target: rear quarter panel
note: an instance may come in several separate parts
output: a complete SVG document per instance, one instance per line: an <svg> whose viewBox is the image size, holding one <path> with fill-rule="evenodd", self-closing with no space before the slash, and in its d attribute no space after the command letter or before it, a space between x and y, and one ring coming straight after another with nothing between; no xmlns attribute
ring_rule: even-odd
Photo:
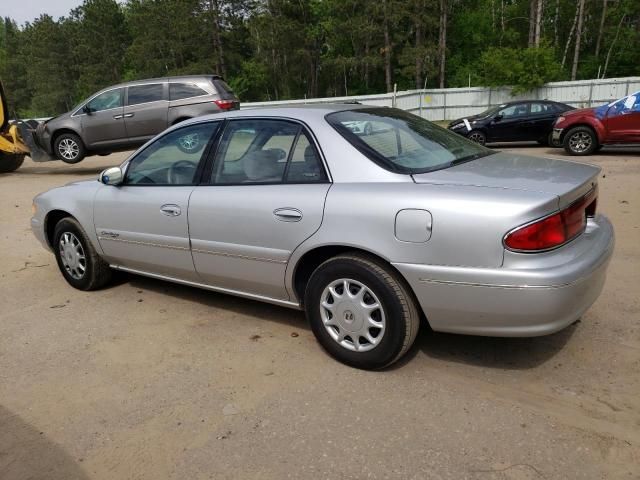
<svg viewBox="0 0 640 480"><path fill-rule="evenodd" d="M411 263L448 266L496 267L502 266L504 257L503 236L510 230L517 226L550 213L558 208L558 197L547 193L481 187L448 185L379 183L375 184L339 183L333 185L327 196L323 221L321 228L292 254L287 271L287 284L290 288L295 264L305 253L317 247L329 245L350 246L371 252L393 263ZM430 239L421 243L399 241L395 235L395 221L397 213L404 209L420 209L430 211L432 219L432 229Z"/></svg>

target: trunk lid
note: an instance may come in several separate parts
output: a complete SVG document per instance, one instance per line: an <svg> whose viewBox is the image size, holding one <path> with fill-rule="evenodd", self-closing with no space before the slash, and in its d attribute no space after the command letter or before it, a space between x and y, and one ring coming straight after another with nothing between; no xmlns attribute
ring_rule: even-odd
<svg viewBox="0 0 640 480"><path fill-rule="evenodd" d="M420 174L413 174L415 183L472 186L513 190L542 192L557 196L559 200L559 209L563 208L582 196L596 186L600 168L588 164L508 153L499 152L482 158L441 170Z"/></svg>

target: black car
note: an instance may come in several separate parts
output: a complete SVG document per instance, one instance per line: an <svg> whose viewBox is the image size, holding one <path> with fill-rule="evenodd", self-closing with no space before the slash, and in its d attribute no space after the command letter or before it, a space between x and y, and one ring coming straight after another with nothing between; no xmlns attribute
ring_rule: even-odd
<svg viewBox="0 0 640 480"><path fill-rule="evenodd" d="M482 113L453 121L448 125L448 129L481 144L493 142L528 141L537 141L541 144L546 145L551 144L552 127L557 117L562 113L574 108L568 105L551 101L517 101L502 104L491 108Z"/></svg>

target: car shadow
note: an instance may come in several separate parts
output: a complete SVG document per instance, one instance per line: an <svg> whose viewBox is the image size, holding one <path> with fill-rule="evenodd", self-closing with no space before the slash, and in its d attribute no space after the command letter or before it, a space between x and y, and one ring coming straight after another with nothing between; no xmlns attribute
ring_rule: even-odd
<svg viewBox="0 0 640 480"><path fill-rule="evenodd" d="M82 459L74 459L61 447L49 439L46 434L23 420L17 415L0 405L0 478L7 479L87 480L90 478L79 465Z"/></svg>
<svg viewBox="0 0 640 480"><path fill-rule="evenodd" d="M275 322L294 328L310 330L310 327L305 317L304 312L272 304L207 290L195 287L191 287L131 274L119 275L118 283L127 283L136 289L147 290L171 296L178 299L198 303L204 306L228 311L257 319Z"/></svg>
<svg viewBox="0 0 640 480"><path fill-rule="evenodd" d="M524 338L488 337L433 332L427 325L423 325L415 344L410 353L402 364L409 360L419 352L423 353L426 357L449 362L502 370L524 370L534 368L547 362L563 349L579 325L579 321L556 333L545 336Z"/></svg>
<svg viewBox="0 0 640 480"><path fill-rule="evenodd" d="M441 333L432 331L427 323L423 322L415 344L405 356L387 370L394 370L412 362L418 353L422 352L426 357L444 361L504 370L521 370L534 368L548 361L564 348L579 324L579 321L556 333L548 336L523 338L487 337ZM135 288L172 296L178 299L199 303L208 307L225 310L257 319L275 322L294 328L311 330L303 312L261 302L167 282L146 277L127 274L121 277L120 283L127 283Z"/></svg>

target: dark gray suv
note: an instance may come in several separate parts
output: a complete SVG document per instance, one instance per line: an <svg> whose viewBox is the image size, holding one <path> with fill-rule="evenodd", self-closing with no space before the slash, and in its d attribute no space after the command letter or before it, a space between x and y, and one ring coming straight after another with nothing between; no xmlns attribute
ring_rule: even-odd
<svg viewBox="0 0 640 480"><path fill-rule="evenodd" d="M141 145L168 127L184 120L201 115L239 109L241 104L231 89L221 77L214 75L199 75L150 79L124 83L103 89L78 105L71 111L42 123L36 129L35 138L39 146L55 157L67 163L79 163L86 155L101 154L130 149ZM186 142L183 148L187 151L192 144Z"/></svg>

